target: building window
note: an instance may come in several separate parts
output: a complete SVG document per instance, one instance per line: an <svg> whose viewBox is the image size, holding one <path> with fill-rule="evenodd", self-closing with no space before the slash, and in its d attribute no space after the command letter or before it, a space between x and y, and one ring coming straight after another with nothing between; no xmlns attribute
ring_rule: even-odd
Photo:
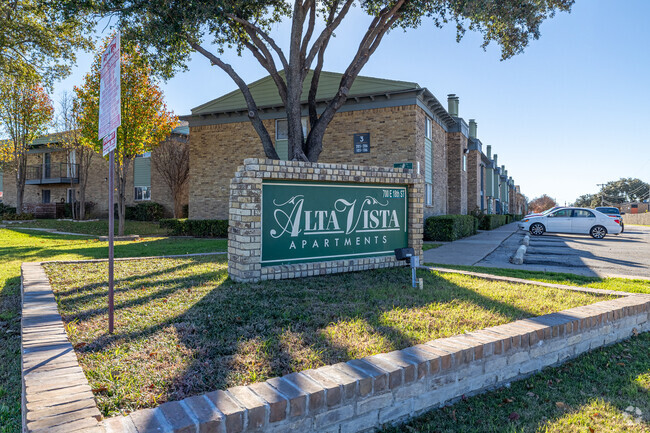
<svg viewBox="0 0 650 433"><path fill-rule="evenodd" d="M50 178L51 176L51 154L49 153L44 153L43 156L43 178Z"/></svg>
<svg viewBox="0 0 650 433"><path fill-rule="evenodd" d="M276 122L275 145L276 151L281 160L285 160L289 159L288 150L288 123L287 119L277 119ZM303 134L306 138L308 130L308 120L306 117L302 117L301 119Z"/></svg>
<svg viewBox="0 0 650 433"><path fill-rule="evenodd" d="M139 201L151 200L151 187L149 186L136 186L135 189L134 196L134 200Z"/></svg>
<svg viewBox="0 0 650 433"><path fill-rule="evenodd" d="M464 154L463 156L462 163L462 167L463 171L467 171L467 155Z"/></svg>
<svg viewBox="0 0 650 433"><path fill-rule="evenodd" d="M428 183L425 183L425 205L430 206L432 205L432 184Z"/></svg>
<svg viewBox="0 0 650 433"><path fill-rule="evenodd" d="M425 138L432 139L432 122L430 118L429 117L425 117Z"/></svg>
<svg viewBox="0 0 650 433"><path fill-rule="evenodd" d="M76 190L71 188L68 188L67 190L66 201L67 203L71 203L74 201L76 201L75 196L76 198Z"/></svg>
<svg viewBox="0 0 650 433"><path fill-rule="evenodd" d="M50 190L42 190L42 202L43 204L47 204L50 203Z"/></svg>

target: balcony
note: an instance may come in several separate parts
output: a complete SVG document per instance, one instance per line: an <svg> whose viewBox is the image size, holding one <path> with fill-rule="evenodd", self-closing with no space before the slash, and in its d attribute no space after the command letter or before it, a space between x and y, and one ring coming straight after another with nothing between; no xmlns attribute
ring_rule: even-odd
<svg viewBox="0 0 650 433"><path fill-rule="evenodd" d="M79 169L78 164L62 163L53 163L43 165L27 166L26 175L26 185L62 184L74 184L79 183L78 173Z"/></svg>

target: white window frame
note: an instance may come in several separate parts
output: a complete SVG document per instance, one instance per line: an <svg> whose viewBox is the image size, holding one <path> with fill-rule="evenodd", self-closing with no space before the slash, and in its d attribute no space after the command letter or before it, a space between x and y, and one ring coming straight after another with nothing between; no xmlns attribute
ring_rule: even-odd
<svg viewBox="0 0 650 433"><path fill-rule="evenodd" d="M425 183L425 205L428 206L432 206L432 184L430 183Z"/></svg>
<svg viewBox="0 0 650 433"><path fill-rule="evenodd" d="M134 201L151 201L151 186L135 186L134 189Z"/></svg>
<svg viewBox="0 0 650 433"><path fill-rule="evenodd" d="M430 141L432 138L432 119L427 116L425 116L425 138L428 138Z"/></svg>
<svg viewBox="0 0 650 433"><path fill-rule="evenodd" d="M467 170L467 154L463 154L462 159L462 168L465 173Z"/></svg>

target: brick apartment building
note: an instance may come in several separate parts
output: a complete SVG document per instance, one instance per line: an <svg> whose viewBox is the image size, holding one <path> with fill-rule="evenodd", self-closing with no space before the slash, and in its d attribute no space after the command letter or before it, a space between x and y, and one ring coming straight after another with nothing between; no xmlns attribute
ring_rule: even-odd
<svg viewBox="0 0 650 433"><path fill-rule="evenodd" d="M27 154L26 182L23 202L25 211L30 212L36 211L39 216L57 216L56 205L71 202L73 197L78 200L79 167L74 151L70 152L59 146L57 135L51 134L35 140ZM168 186L151 166L151 152L136 157L127 172L126 201L127 207L142 202L156 202L162 205L167 215L173 215L173 201ZM108 162L99 154L94 154L91 161L86 189L86 201L94 203L89 216L105 218L108 213ZM1 182L4 204L16 207L16 187L14 171L6 170L0 174L3 178ZM185 125L173 129L171 136L180 139L186 139L190 129ZM185 193L185 204L187 199Z"/></svg>
<svg viewBox="0 0 650 433"><path fill-rule="evenodd" d="M476 137L471 137L470 126L459 115L459 98L449 94L447 110L431 92L415 83L360 76L355 81L346 104L336 114L325 134L319 162L393 167L395 163L408 163L425 178L424 216L447 214L465 214L477 207L484 210L487 206L484 188L487 184L486 158ZM236 90L195 108L190 115L181 117L190 125L190 158L189 219L227 219L230 180L245 158L265 156L259 137L248 120L246 103L240 91ZM280 158L287 158L286 114L275 85L269 76L248 85L257 103L261 119L273 139ZM338 89L341 73L322 72L317 97L318 107L322 108ZM308 128L306 99L310 80L308 75L303 92L303 128ZM364 134L370 140L365 148L355 148L354 136Z"/></svg>

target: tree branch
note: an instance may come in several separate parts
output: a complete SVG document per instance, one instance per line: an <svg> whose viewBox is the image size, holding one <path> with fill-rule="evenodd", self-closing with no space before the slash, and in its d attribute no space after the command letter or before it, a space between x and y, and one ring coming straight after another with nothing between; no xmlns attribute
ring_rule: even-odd
<svg viewBox="0 0 650 433"><path fill-rule="evenodd" d="M231 65L225 63L219 58L199 45L199 44L188 39L190 46L195 50L203 55L210 60L213 64L218 66L228 74L239 87L243 94L247 104L249 118L258 135L260 136L265 153L270 159L280 159L276 151L270 136L266 128L260 118L256 104L248 87L244 81L236 72Z"/></svg>
<svg viewBox="0 0 650 433"><path fill-rule="evenodd" d="M312 46L304 62L305 68L309 68L314 59L324 42L324 41L329 39L334 31L339 25L347 13L354 2L354 0L346 0L346 3L345 3L336 17L330 24L326 26ZM332 7L334 11L338 5L338 2Z"/></svg>
<svg viewBox="0 0 650 433"><path fill-rule="evenodd" d="M226 16L236 22L260 35L274 50L277 54L284 68L288 68L288 62L283 52L277 44L274 39L259 27L252 23L248 21L238 17L232 14L226 14Z"/></svg>

